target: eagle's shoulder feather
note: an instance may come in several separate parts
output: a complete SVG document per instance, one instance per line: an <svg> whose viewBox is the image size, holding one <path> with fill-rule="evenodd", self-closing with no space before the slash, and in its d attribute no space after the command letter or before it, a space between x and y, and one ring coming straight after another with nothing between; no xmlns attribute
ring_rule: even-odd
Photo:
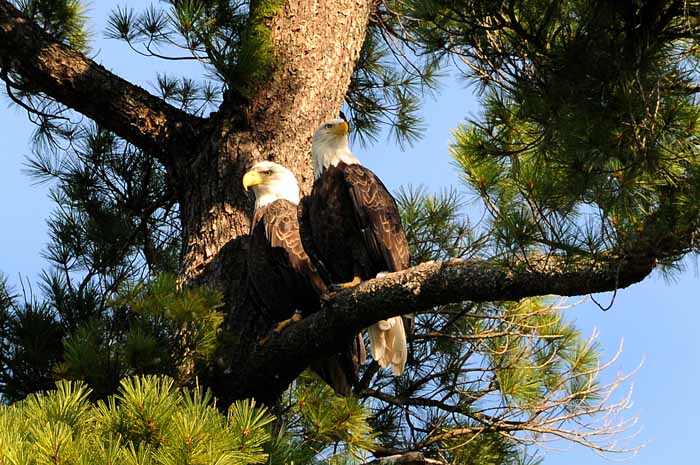
<svg viewBox="0 0 700 465"><path fill-rule="evenodd" d="M312 262L305 250L301 237L297 206L290 201L279 199L261 209L259 218L254 218L253 228L257 225L256 219L263 224L265 238L271 249L271 253L275 256L277 264L280 268L290 268L294 272L302 274L312 285L315 291L320 295L327 292L327 288L316 267Z"/></svg>

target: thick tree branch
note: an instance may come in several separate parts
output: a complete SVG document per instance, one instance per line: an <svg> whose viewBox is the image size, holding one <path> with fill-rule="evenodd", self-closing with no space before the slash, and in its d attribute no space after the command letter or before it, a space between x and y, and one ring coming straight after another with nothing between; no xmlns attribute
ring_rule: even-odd
<svg viewBox="0 0 700 465"><path fill-rule="evenodd" d="M646 258L571 264L563 259L551 256L520 266L507 265L493 261L455 259L443 262L425 263L403 271L389 274L383 278L367 281L352 289L342 291L327 297L321 310L289 328L263 345L254 347L246 354L236 354L237 367L231 371L232 376L226 381L231 400L281 392L316 357L339 350L346 341L364 328L382 319L411 312L422 312L437 306L462 301L483 302L516 300L527 297L545 295L571 296L620 289L641 281L654 270L655 260Z"/></svg>
<svg viewBox="0 0 700 465"><path fill-rule="evenodd" d="M135 145L157 156L164 162L190 147L196 147L197 129L202 120L170 105L139 87L121 78L67 46L58 42L26 17L6 0L0 0L0 67L19 74L30 83L32 91L40 92L81 113Z"/></svg>
<svg viewBox="0 0 700 465"><path fill-rule="evenodd" d="M382 457L364 464L365 465L427 465L425 464L436 465L443 464L444 462L438 460L425 457L423 453L419 452L407 452L405 453Z"/></svg>

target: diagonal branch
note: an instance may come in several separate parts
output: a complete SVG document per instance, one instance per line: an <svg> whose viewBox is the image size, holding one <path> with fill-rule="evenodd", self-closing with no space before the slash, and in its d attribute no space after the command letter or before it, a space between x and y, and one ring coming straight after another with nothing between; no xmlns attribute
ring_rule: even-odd
<svg viewBox="0 0 700 465"><path fill-rule="evenodd" d="M381 457L366 463L363 465L441 465L446 462L426 457L422 452L406 452L404 453Z"/></svg>
<svg viewBox="0 0 700 465"><path fill-rule="evenodd" d="M174 156L196 145L198 128L203 120L174 107L137 86L117 76L73 49L57 41L26 17L6 0L0 0L0 66L22 76L32 86L32 91L40 92L81 113L135 145L155 155L165 163Z"/></svg>
<svg viewBox="0 0 700 465"><path fill-rule="evenodd" d="M245 354L236 354L236 366L228 370L227 388L232 400L254 396L274 396L285 389L288 384L319 355L341 350L344 342L363 329L380 320L405 313L426 311L440 305L464 301L480 302L518 300L527 297L545 295L571 296L620 289L641 281L650 274L655 265L655 260L647 258L618 259L601 262L583 261L573 264L562 258L550 256L539 261L531 260L527 266L513 266L494 261L456 259L443 262L431 262L365 282L352 289L341 291L326 298L321 310L289 328L262 346L248 348Z"/></svg>

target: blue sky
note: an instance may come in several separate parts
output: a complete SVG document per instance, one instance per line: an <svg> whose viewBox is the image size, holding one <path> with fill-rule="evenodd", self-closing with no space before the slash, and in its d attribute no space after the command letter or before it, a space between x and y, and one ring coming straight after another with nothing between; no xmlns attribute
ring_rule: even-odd
<svg viewBox="0 0 700 465"><path fill-rule="evenodd" d="M695 332L700 325L698 294L699 280L693 264L672 283L666 283L657 273L629 289L619 291L612 309L604 313L589 301L567 311L586 335L596 328L600 334L599 341L607 355L612 356L623 339L625 350L611 369L611 374L633 370L643 361L643 366L633 379L634 387L632 414L638 414L642 430L636 442L647 444L630 463L640 465L683 462L696 455L694 440L700 435L700 408L695 394L700 383L699 364L700 349ZM36 283L38 274L45 264L41 254L47 242L46 221L52 209L45 186L32 186L29 178L21 172L23 160L30 151L31 127L23 110L10 106L7 98L0 96L0 199L0 264L0 268L16 286L21 275ZM355 154L379 175L392 190L406 184L422 184L434 191L453 185L461 188L447 151L451 131L461 120L479 114L478 103L460 79L449 78L436 99L427 100L423 110L428 129L423 140L403 152L385 139L371 147L354 147ZM156 71L177 71L180 64L166 68L161 62L143 60L131 53L123 43L102 39L107 10L117 2L100 2L91 9L93 37L91 54L96 60L122 76L151 90ZM594 465L608 462L591 452L559 442L550 445L545 464ZM608 303L610 295L596 297ZM478 222L479 216L475 215L470 220Z"/></svg>

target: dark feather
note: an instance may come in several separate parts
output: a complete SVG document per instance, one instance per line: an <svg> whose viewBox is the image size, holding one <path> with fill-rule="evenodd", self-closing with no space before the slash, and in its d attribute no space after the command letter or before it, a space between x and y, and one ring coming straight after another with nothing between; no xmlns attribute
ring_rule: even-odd
<svg viewBox="0 0 700 465"><path fill-rule="evenodd" d="M297 206L287 200L278 200L255 211L252 223L248 255L249 289L257 302L264 307L263 312L267 317L270 327L276 323L290 318L297 310L306 316L320 309L320 296L327 293L327 287L316 266L306 253L302 241ZM311 368L340 395L351 395L352 385L357 382L358 367L353 347L349 347L327 358L313 362Z"/></svg>
<svg viewBox="0 0 700 465"><path fill-rule="evenodd" d="M328 291L326 285L319 275L316 268L307 255L302 244L297 216L297 206L287 200L278 200L255 211L251 229L248 262L251 285L268 312L277 322L291 317L296 310L301 311L304 316L319 310L319 297Z"/></svg>
<svg viewBox="0 0 700 465"><path fill-rule="evenodd" d="M407 268L409 264L409 248L405 237L397 204L384 185L372 171L360 165L348 165L341 163L336 167L330 167L316 180L304 211L305 222L309 224L310 232L308 241L315 247L318 260L326 266L334 283L351 281L356 274L364 280L374 278L378 272L395 271Z"/></svg>
<svg viewBox="0 0 700 465"><path fill-rule="evenodd" d="M382 271L396 271L407 268L409 264L410 254L408 244L404 233L399 211L395 200L378 177L370 170L359 165L345 165L344 170L346 185L349 189L360 228L371 253L372 260L377 263L384 262L385 266Z"/></svg>

